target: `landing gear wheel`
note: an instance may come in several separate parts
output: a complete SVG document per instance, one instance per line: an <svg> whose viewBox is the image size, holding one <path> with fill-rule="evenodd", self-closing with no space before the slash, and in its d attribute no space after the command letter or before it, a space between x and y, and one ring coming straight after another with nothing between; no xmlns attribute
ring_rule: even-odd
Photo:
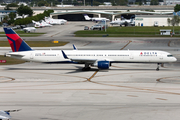
<svg viewBox="0 0 180 120"><path fill-rule="evenodd" d="M83 69L82 67L82 71L88 71L92 68L88 67L84 67Z"/></svg>

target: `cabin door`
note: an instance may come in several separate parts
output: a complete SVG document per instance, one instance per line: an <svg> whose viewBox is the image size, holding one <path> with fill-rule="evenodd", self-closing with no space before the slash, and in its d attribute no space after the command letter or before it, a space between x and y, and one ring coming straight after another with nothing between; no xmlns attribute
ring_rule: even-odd
<svg viewBox="0 0 180 120"><path fill-rule="evenodd" d="M30 55L30 59L33 59L34 57L32 52Z"/></svg>
<svg viewBox="0 0 180 120"><path fill-rule="evenodd" d="M134 56L131 52L130 55L130 59L134 59Z"/></svg>
<svg viewBox="0 0 180 120"><path fill-rule="evenodd" d="M160 55L160 59L163 59L163 55L161 53Z"/></svg>

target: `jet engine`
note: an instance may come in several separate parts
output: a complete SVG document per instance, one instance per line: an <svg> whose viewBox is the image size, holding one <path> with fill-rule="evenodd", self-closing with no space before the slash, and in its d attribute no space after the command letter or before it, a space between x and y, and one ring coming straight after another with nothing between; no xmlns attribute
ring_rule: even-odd
<svg viewBox="0 0 180 120"><path fill-rule="evenodd" d="M95 66L99 68L100 69L109 69L110 63L109 61L98 61L92 66Z"/></svg>

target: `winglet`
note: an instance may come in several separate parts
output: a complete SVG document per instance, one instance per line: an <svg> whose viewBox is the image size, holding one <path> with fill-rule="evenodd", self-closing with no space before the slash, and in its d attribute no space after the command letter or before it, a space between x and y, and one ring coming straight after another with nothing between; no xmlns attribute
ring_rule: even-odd
<svg viewBox="0 0 180 120"><path fill-rule="evenodd" d="M65 59L69 59L66 54L65 54L63 50L62 51L63 56Z"/></svg>
<svg viewBox="0 0 180 120"><path fill-rule="evenodd" d="M78 50L74 44L73 43L73 48L74 50Z"/></svg>

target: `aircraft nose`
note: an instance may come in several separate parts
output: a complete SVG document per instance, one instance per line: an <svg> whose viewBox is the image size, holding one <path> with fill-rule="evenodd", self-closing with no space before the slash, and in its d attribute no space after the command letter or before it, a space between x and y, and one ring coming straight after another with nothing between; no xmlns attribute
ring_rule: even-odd
<svg viewBox="0 0 180 120"><path fill-rule="evenodd" d="M177 58L174 57L173 60L175 63L177 60Z"/></svg>

